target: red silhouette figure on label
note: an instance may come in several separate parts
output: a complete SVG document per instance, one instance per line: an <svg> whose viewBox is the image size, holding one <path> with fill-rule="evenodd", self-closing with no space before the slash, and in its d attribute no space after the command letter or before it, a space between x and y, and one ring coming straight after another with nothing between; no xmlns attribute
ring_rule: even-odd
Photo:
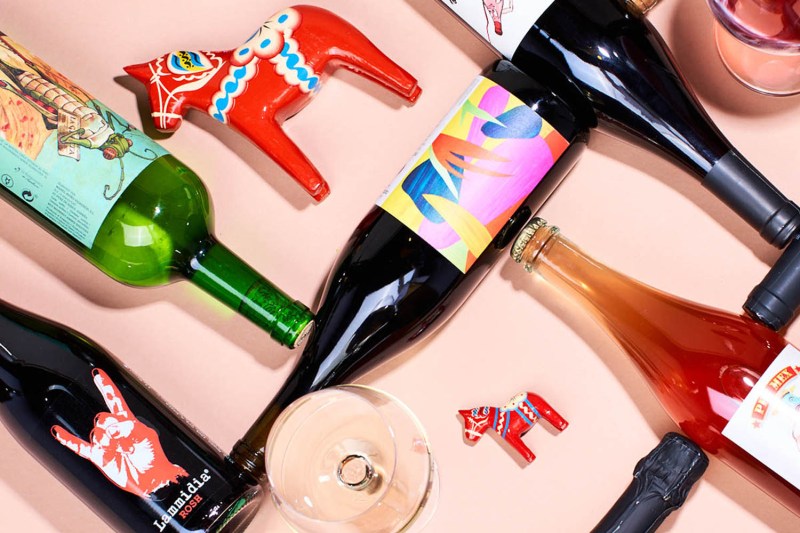
<svg viewBox="0 0 800 533"><path fill-rule="evenodd" d="M300 111L318 91L332 68L344 67L380 84L412 103L422 93L416 79L386 56L359 31L348 22L327 10L312 6L295 6L276 13L237 49L222 51L178 51L163 55L149 62L125 67L126 72L147 86L155 126L159 131L172 132L179 127L186 109L193 108L204 112L244 134L303 186L312 197L321 202L329 193L328 184L299 148L288 138L280 126L283 121Z"/></svg>
<svg viewBox="0 0 800 533"><path fill-rule="evenodd" d="M53 436L63 445L94 464L106 477L120 488L143 498L147 497L155 491L188 475L183 468L170 462L167 458L155 431L137 419L130 410L118 389L106 373L100 369L94 369L92 373L95 383L110 411L98 413L94 420L94 426L89 435L89 442L73 435L59 425L55 425L50 429Z"/></svg>
<svg viewBox="0 0 800 533"><path fill-rule="evenodd" d="M464 437L471 442L477 442L489 427L493 428L498 434L520 453L529 464L536 458L533 452L520 440L536 423L541 417L552 424L557 430L563 431L568 426L568 422L545 401L539 396L530 392L516 394L505 406L499 408L486 406L458 411L464 419Z"/></svg>

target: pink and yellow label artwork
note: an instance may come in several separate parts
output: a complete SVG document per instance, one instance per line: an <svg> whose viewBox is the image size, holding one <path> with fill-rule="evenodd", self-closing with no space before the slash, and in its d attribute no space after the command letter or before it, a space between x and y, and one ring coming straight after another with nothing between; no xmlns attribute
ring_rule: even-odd
<svg viewBox="0 0 800 533"><path fill-rule="evenodd" d="M466 272L567 148L569 143L550 124L511 93L487 78L479 77L420 150L401 172L377 203L440 252L460 270Z"/></svg>

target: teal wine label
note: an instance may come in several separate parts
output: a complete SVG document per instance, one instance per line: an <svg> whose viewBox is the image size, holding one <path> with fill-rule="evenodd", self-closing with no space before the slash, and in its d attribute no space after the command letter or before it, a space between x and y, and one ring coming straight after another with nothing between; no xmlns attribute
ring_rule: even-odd
<svg viewBox="0 0 800 533"><path fill-rule="evenodd" d="M19 45L0 32L0 184L85 246L91 248L101 225L119 197L145 167L167 152L138 130Z"/></svg>

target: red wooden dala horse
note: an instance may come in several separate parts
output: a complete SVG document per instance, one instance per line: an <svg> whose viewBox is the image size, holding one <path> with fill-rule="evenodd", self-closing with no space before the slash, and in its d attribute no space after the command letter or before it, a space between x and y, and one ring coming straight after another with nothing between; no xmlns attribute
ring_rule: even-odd
<svg viewBox="0 0 800 533"><path fill-rule="evenodd" d="M477 408L458 411L464 420L464 437L471 442L478 442L488 428L492 428L530 463L536 458L533 452L520 440L536 423L540 418L544 418L560 431L567 428L568 422L545 401L539 396L530 392L516 394L505 406L499 408L485 406Z"/></svg>
<svg viewBox="0 0 800 533"><path fill-rule="evenodd" d="M330 193L328 185L314 166L280 128L280 124L301 110L319 89L332 68L344 67L384 86L413 103L421 93L417 80L392 61L347 21L324 9L310 6L296 6L276 13L243 44L232 51L179 51L163 55L147 63L125 67L126 72L148 86L153 120L158 131L171 132L179 128L186 109L193 108L206 112L218 121L231 126L246 136L271 157L319 202Z"/></svg>

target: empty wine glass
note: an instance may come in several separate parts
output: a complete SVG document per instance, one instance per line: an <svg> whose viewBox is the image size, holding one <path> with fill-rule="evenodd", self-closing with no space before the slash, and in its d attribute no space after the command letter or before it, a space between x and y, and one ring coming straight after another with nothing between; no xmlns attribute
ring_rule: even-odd
<svg viewBox="0 0 800 533"><path fill-rule="evenodd" d="M420 529L431 515L438 486L435 466L424 429L411 411L399 400L382 391L358 385L347 385L314 392L295 401L278 417L270 433L266 447L267 476L277 508L289 525L301 532L348 532L393 533Z"/></svg>

